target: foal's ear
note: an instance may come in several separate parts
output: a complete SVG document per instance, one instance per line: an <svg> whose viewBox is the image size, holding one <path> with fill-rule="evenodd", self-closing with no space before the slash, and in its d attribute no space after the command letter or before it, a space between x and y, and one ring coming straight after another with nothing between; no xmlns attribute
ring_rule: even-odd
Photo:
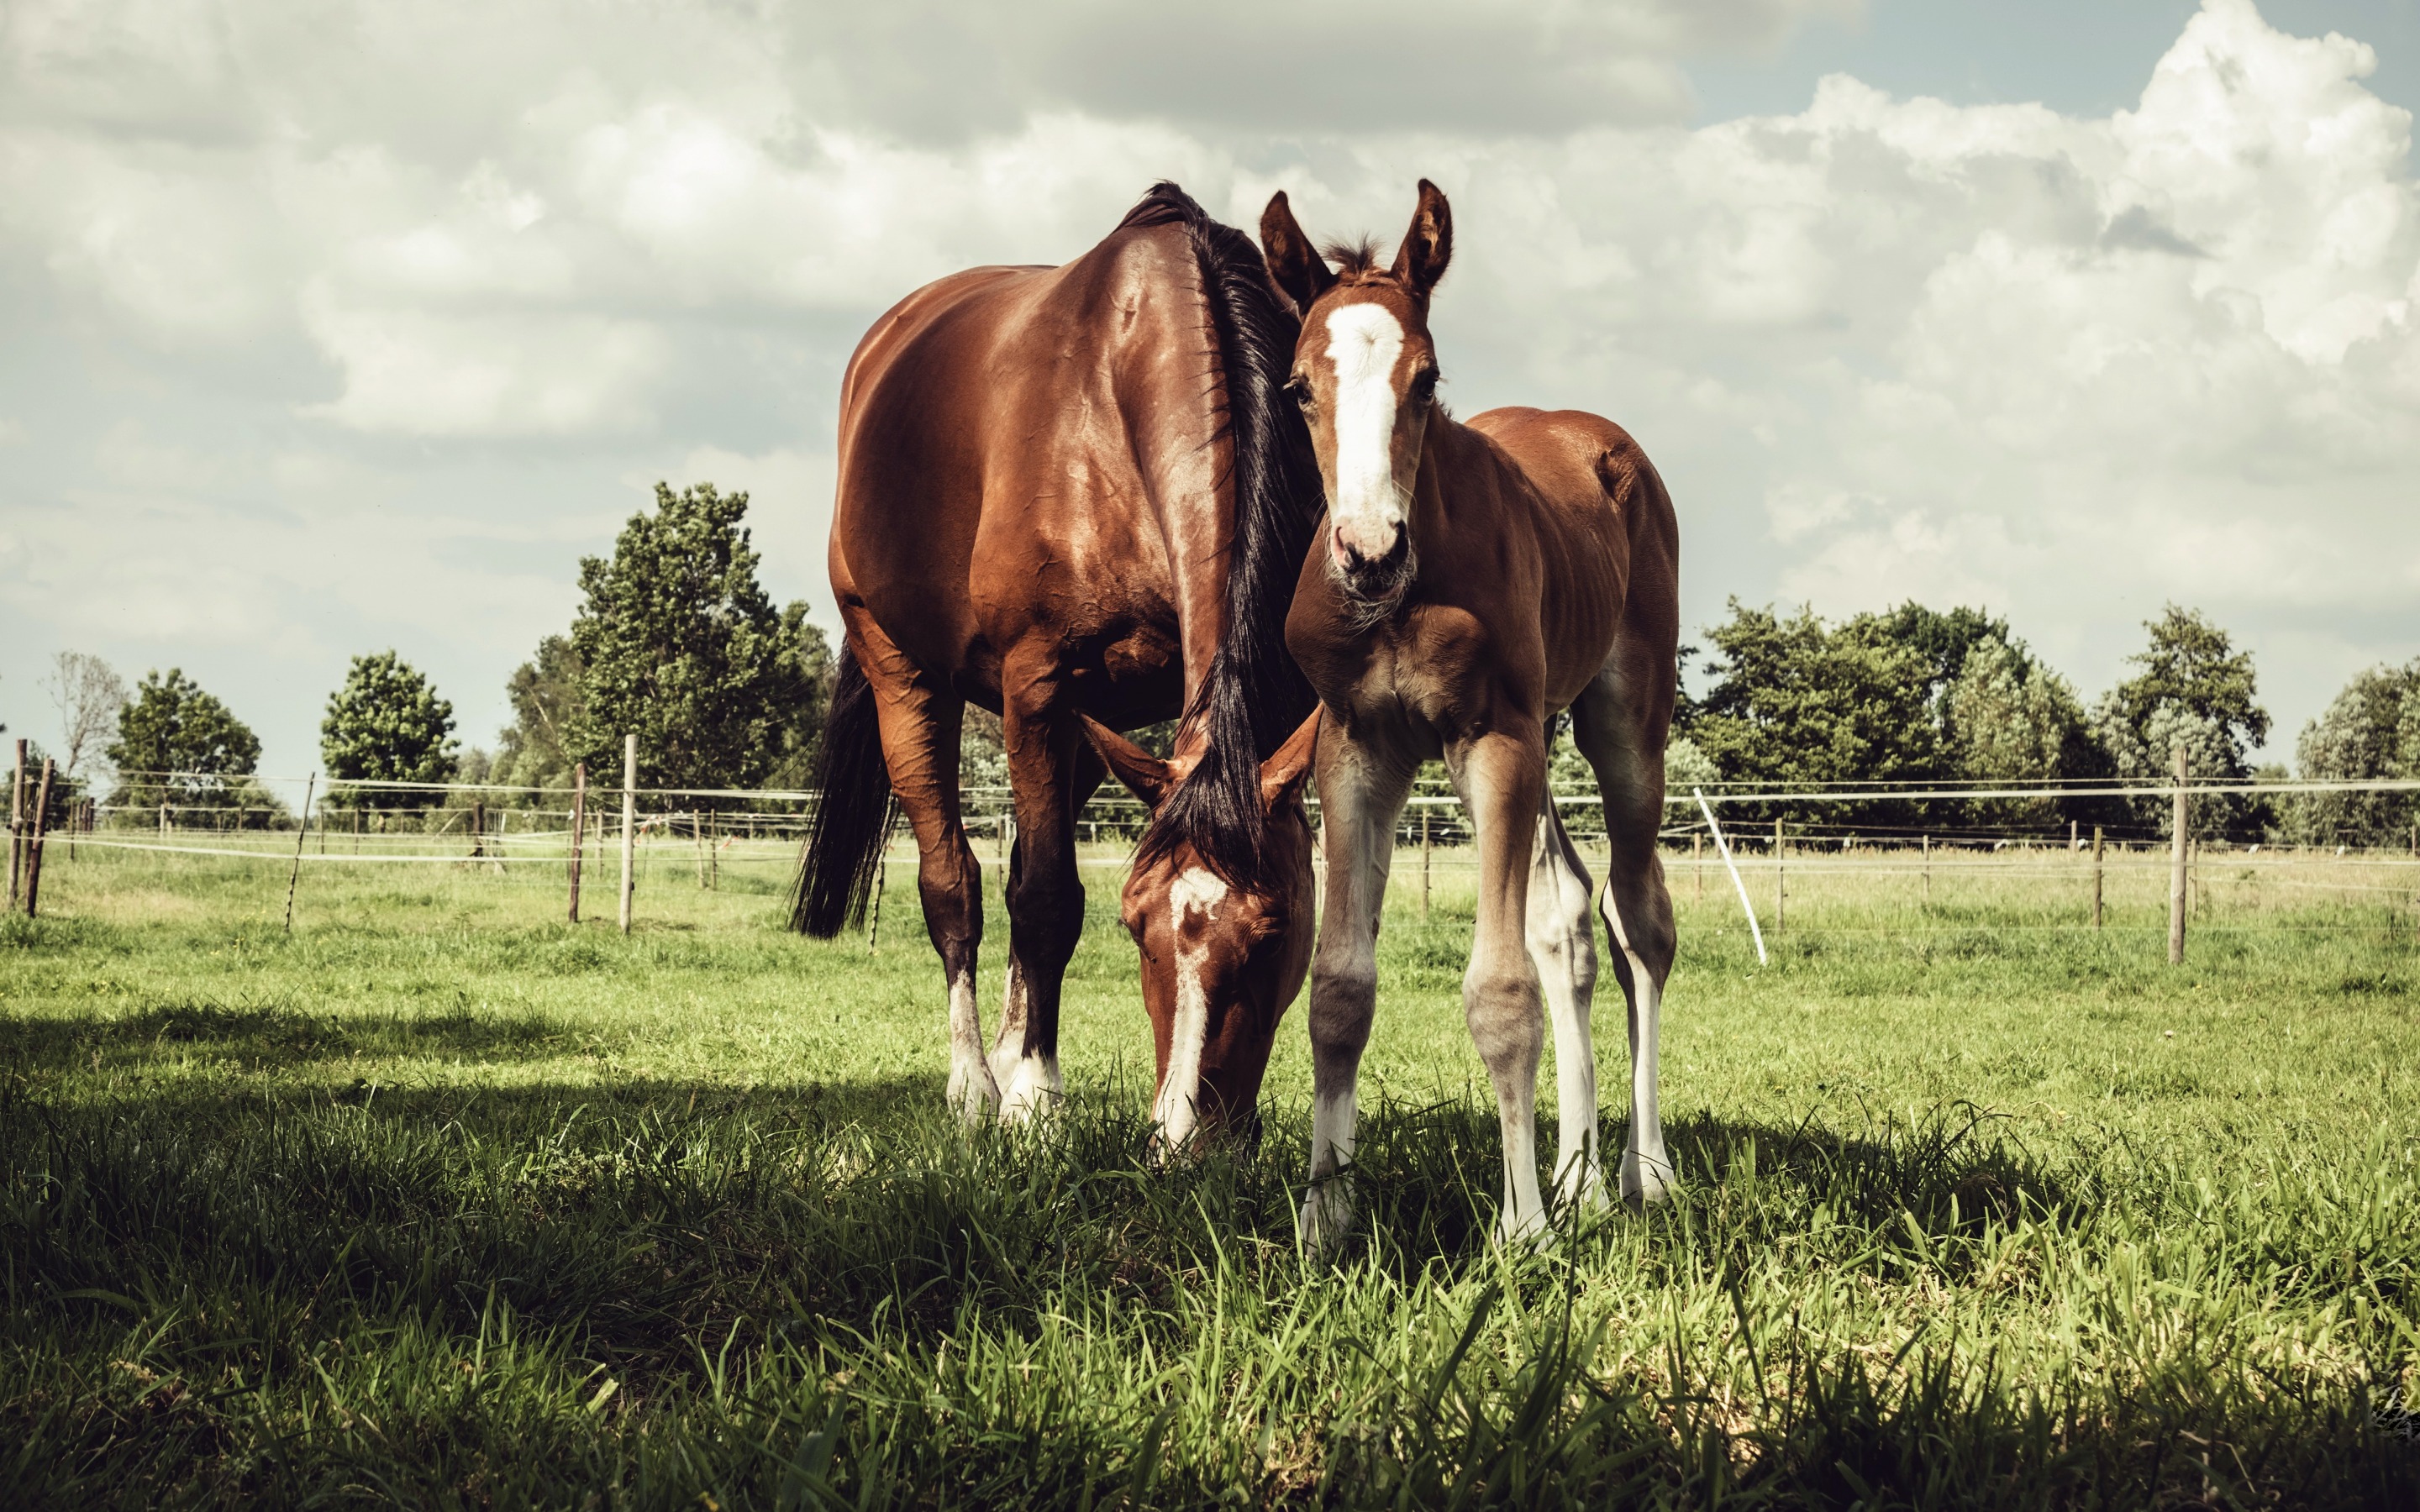
<svg viewBox="0 0 2420 1512"><path fill-rule="evenodd" d="M1419 204L1400 248L1391 272L1424 297L1444 275L1451 255L1451 214L1447 197L1430 181L1422 177L1419 183Z"/></svg>
<svg viewBox="0 0 2420 1512"><path fill-rule="evenodd" d="M1172 766L1089 717L1078 714L1084 734L1118 780L1150 810L1156 811L1177 780Z"/></svg>
<svg viewBox="0 0 2420 1512"><path fill-rule="evenodd" d="M1297 793L1311 771L1323 708L1318 704L1287 741L1261 764L1261 787L1264 806L1272 810Z"/></svg>
<svg viewBox="0 0 2420 1512"><path fill-rule="evenodd" d="M1273 279L1295 304L1298 315L1306 315L1316 299L1336 282L1336 277L1294 217L1286 193L1281 190L1273 196L1263 215L1261 229L1265 264Z"/></svg>

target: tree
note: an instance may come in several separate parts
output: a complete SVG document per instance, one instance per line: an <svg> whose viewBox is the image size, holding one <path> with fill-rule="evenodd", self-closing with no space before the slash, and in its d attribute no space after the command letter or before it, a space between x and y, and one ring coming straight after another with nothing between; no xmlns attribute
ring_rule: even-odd
<svg viewBox="0 0 2420 1512"><path fill-rule="evenodd" d="M567 753L572 729L584 706L584 666L568 638L551 635L540 641L534 657L512 672L506 691L515 720L501 734L491 771L493 781L539 789L569 786L575 760Z"/></svg>
<svg viewBox="0 0 2420 1512"><path fill-rule="evenodd" d="M148 808L166 801L181 807L233 807L256 795L252 785L234 780L255 773L260 749L258 738L218 700L173 667L163 675L155 671L147 674L117 713L116 737L104 750L120 781L110 802Z"/></svg>
<svg viewBox="0 0 2420 1512"><path fill-rule="evenodd" d="M2141 670L2102 697L2090 715L2094 733L2112 757L2118 776L2132 781L2164 781L2172 774L2172 743L2180 739L2187 745L2190 772L2197 781L2239 782L2250 776L2249 752L2266 739L2270 718L2256 702L2256 679L2249 653L2235 651L2226 634L2196 612L2170 604L2159 619L2145 622L2150 644L2128 661ZM2258 807L2235 796L2214 795L2195 799L2195 825L2251 831ZM2138 799L2134 806L2138 820L2166 829L2169 809L2166 799Z"/></svg>
<svg viewBox="0 0 2420 1512"><path fill-rule="evenodd" d="M453 736L454 717L452 703L439 697L427 679L392 651L354 657L344 684L331 696L321 730L323 760L331 779L433 783L450 780L457 768L458 744ZM354 796L353 805L376 810L426 805L426 795L370 789Z"/></svg>
<svg viewBox="0 0 2420 1512"><path fill-rule="evenodd" d="M1831 629L1804 608L1792 619L1733 601L1730 619L1706 633L1721 658L1704 670L1720 680L1700 699L1688 735L1728 780L1776 785L1931 780L1942 773L1942 745L1929 705L1932 662L1897 638L1884 618L1863 614ZM1916 805L1894 802L1867 810L1879 823L1904 822L1922 812Z"/></svg>
<svg viewBox="0 0 2420 1512"><path fill-rule="evenodd" d="M2080 702L2065 678L2035 659L2022 642L2006 634L2004 625L1998 633L1972 643L1941 701L1945 734L1959 776L1968 780L2000 786L2022 786L2107 776L2111 764L2094 736ZM2087 799L1971 799L1969 820L1989 829L2043 828L2067 821L2098 822L2114 816L2105 806Z"/></svg>
<svg viewBox="0 0 2420 1512"><path fill-rule="evenodd" d="M2381 666L2356 674L2321 715L2305 726L2297 742L2296 761L2305 779L2420 779L2420 657L2400 668ZM2374 845L2404 840L2420 812L2420 796L2410 793L2334 792L2301 795L2286 817L2293 837L2308 843Z"/></svg>
<svg viewBox="0 0 2420 1512"><path fill-rule="evenodd" d="M783 714L780 748L766 778L768 786L800 790L813 784L820 739L836 675L830 646L822 629L806 619L808 606L802 601L794 601L783 609L782 676L776 702Z"/></svg>
<svg viewBox="0 0 2420 1512"><path fill-rule="evenodd" d="M80 775L84 759L100 754L100 748L113 731L120 706L127 701L127 689L122 678L99 656L73 651L61 651L54 657L53 677L45 684L60 715L64 754L61 769L71 777Z"/></svg>
<svg viewBox="0 0 2420 1512"><path fill-rule="evenodd" d="M652 787L757 787L791 749L810 694L801 685L809 654L798 644L799 631L777 613L756 579L757 558L743 526L747 494L721 495L708 483L676 492L659 483L654 512L632 516L610 558L584 558L580 565L583 601L569 640L582 664L582 704L569 719L567 753L597 773L619 772L623 735L638 734L642 782Z"/></svg>
<svg viewBox="0 0 2420 1512"><path fill-rule="evenodd" d="M1911 601L1872 619L1873 630L1917 655L1926 668L1927 698L1938 723L1949 688L1962 676L1971 654L1979 647L2011 645L2012 640L2007 621L1962 605L1943 612Z"/></svg>

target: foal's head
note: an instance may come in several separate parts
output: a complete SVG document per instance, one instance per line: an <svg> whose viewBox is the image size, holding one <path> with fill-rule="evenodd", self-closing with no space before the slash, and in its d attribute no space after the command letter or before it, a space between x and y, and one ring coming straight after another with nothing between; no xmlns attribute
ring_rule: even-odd
<svg viewBox="0 0 2420 1512"><path fill-rule="evenodd" d="M1262 239L1267 268L1304 316L1288 385L1310 426L1326 489L1330 527L1324 547L1328 569L1348 596L1373 606L1392 604L1411 579L1415 566L1408 509L1438 372L1427 322L1430 293L1447 270L1451 249L1451 214L1445 194L1422 178L1417 209L1391 267L1381 270L1368 247L1330 246L1339 268L1333 271L1298 225L1282 191L1274 196L1262 218Z"/></svg>
<svg viewBox="0 0 2420 1512"><path fill-rule="evenodd" d="M1160 1129L1153 1148L1163 1153L1185 1147L1202 1127L1256 1132L1256 1099L1280 1017L1305 980L1313 941L1311 836L1302 799L1321 718L1316 708L1286 744L1261 764L1260 796L1265 815L1264 883L1236 884L1218 873L1186 841L1139 859L1123 890L1121 918L1140 949L1143 995L1154 1029L1158 1075L1154 1113ZM1087 717L1084 731L1118 779L1154 811L1192 769L1190 760L1162 761Z"/></svg>

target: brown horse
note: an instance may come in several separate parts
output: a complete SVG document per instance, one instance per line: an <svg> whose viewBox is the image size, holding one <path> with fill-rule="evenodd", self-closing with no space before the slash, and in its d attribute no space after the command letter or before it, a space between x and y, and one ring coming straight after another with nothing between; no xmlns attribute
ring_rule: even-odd
<svg viewBox="0 0 2420 1512"><path fill-rule="evenodd" d="M1084 920L1073 822L1105 770L1079 719L1127 728L1186 713L1175 768L1159 769L1153 822L1126 891L1130 919L1190 909L1189 975L1154 969L1150 939L1142 939L1168 1134L1189 1130L1193 1109L1248 1115L1280 1012L1300 986L1307 952L1266 944L1309 934L1308 907L1288 911L1310 843L1297 793L1310 741L1261 766L1315 704L1281 646L1283 614L1316 517L1316 474L1300 422L1280 393L1296 323L1248 238L1212 220L1174 185L1158 185L1091 252L1062 268L977 268L924 286L885 315L860 343L844 381L830 573L845 629L814 823L793 915L799 929L827 938L860 916L896 800L917 838L924 919L946 975L950 1100L969 1117L1025 1118L1063 1090L1056 1037L1062 980ZM1011 927L1004 1013L987 1057L974 992L983 918L980 872L962 821L957 769L965 702L1001 715L1016 833L1005 891ZM1194 872L1268 903L1209 905ZM1138 774L1150 760L1102 729L1095 735Z"/></svg>
<svg viewBox="0 0 2420 1512"><path fill-rule="evenodd" d="M1545 785L1550 721L1563 710L1601 784L1613 859L1602 906L1630 1011L1632 1115L1619 1178L1624 1197L1653 1200L1670 1174L1656 1106L1658 1005L1675 949L1672 917L1656 844L1677 671L1677 526L1669 497L1641 450L1620 427L1589 413L1504 408L1458 424L1433 398L1439 372L1427 321L1431 294L1451 256L1447 198L1422 179L1418 208L1391 268L1379 268L1367 247L1332 249L1336 271L1313 252L1281 193L1269 203L1261 230L1270 271L1304 316L1288 384L1309 424L1328 505L1327 526L1302 567L1285 638L1326 711L1316 760L1329 887L1312 970L1313 1180L1299 1221L1307 1241L1330 1241L1351 1217L1341 1172L1353 1151L1357 1066L1375 1013L1375 941L1397 821L1420 763L1441 755L1474 826L1479 858L1476 933L1463 986L1466 1019L1498 1099L1506 1175L1502 1236L1534 1236L1545 1223L1534 1152L1541 987L1555 1023L1559 1088L1559 1182L1568 1200L1602 1205L1590 1001L1596 971L1588 877Z"/></svg>

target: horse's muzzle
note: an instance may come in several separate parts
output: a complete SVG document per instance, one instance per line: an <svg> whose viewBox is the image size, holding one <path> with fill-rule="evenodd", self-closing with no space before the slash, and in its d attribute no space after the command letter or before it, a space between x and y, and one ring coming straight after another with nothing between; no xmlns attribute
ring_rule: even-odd
<svg viewBox="0 0 2420 1512"><path fill-rule="evenodd" d="M1331 573L1348 596L1370 606L1386 603L1400 595L1409 579L1411 556L1408 532L1398 524L1385 551L1373 556L1366 553L1359 544L1346 539L1343 532L1331 532L1329 560Z"/></svg>

